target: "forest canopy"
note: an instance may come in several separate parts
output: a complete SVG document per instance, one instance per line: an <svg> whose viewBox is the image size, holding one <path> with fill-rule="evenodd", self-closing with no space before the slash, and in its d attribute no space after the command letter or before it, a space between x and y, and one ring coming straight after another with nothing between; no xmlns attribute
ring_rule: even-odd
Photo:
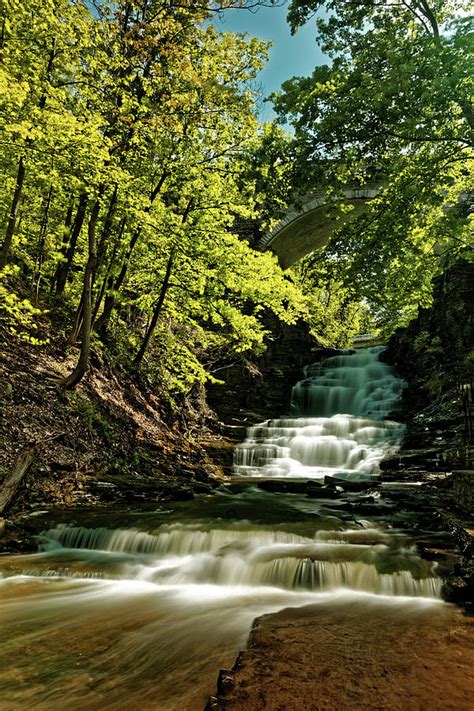
<svg viewBox="0 0 474 711"><path fill-rule="evenodd" d="M474 124L473 18L468 16L469 3L445 1L403 0L390 2L291 0L288 17L293 31L308 21L315 22L318 41L332 64L316 67L311 77L298 77L286 82L273 100L281 122L292 124L295 133L292 148L295 164L295 182L302 191L318 183L337 198L346 186L377 183L382 189L366 211L337 232L324 253L307 259L313 269L330 257L350 292L362 296L371 306L374 315L386 330L413 317L419 304L430 305L432 277L460 256L472 257L472 169Z"/></svg>
<svg viewBox="0 0 474 711"><path fill-rule="evenodd" d="M256 78L267 57L267 46L256 37L217 31L213 15L236 6L244 10L275 2L139 0L89 3L76 0L3 0L1 5L0 62L1 219L0 286L3 336L42 342L41 320L47 315L57 332L47 334L68 348L78 348L78 364L61 385L73 388L86 372L92 347L104 347L127 367L143 369L166 393L183 392L211 377L212 364L220 357L263 350L268 313L289 324L305 318L324 344L346 346L357 332L380 327L392 329L430 299L431 276L468 247L468 196L471 190L472 126L472 79L468 59L472 33L466 16L457 18L448 2L432 8L423 1L389 4L291 2L288 16L294 30L322 6L327 12L318 16L317 32L332 65L316 68L312 77L291 79L273 99L280 123L293 125L291 133L275 124L260 125L256 115ZM345 185L363 183L378 178L385 187L363 215L337 233L324 252L311 255L285 274L272 253L254 250L255 236L269 228L298 194L319 187L337 199Z"/></svg>
<svg viewBox="0 0 474 711"><path fill-rule="evenodd" d="M81 361L67 385L74 385L86 369L91 338L105 341L138 366L153 344L152 367L167 389L183 388L206 375L198 353L226 347L236 352L261 346L265 332L260 316L267 308L289 323L304 313L304 299L296 286L284 277L273 254L255 252L231 230L235 220L253 215L252 185L244 186L239 178L244 166L243 158L256 139L257 127L251 83L265 58L266 48L259 39L218 32L209 20L211 4L152 2L95 3L92 13L86 3L57 0L49 2L4 2L0 74L1 87L0 125L3 147L0 167L3 177L2 214L8 216L3 228L1 263L11 331L25 325L41 306L75 309L69 344L81 340ZM29 283L28 300L18 298L7 290L16 280Z"/></svg>

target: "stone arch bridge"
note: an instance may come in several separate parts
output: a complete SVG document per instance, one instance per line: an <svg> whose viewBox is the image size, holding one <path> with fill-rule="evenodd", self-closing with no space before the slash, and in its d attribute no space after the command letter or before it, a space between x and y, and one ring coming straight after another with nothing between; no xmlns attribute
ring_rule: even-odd
<svg viewBox="0 0 474 711"><path fill-rule="evenodd" d="M291 208L272 230L260 238L256 245L261 250L271 249L278 257L281 266L285 270L305 255L325 245L334 231L351 220L365 210L368 202L376 196L382 187L380 183L367 185L357 188L349 188L343 191L345 205L352 205L353 209L349 212L344 212L340 209L328 216L327 211L328 206L340 204L340 200L334 201L326 197L323 193L315 194L302 201L301 208Z"/></svg>
<svg viewBox="0 0 474 711"><path fill-rule="evenodd" d="M300 206L291 208L271 231L262 236L256 244L257 249L263 250L270 249L277 255L282 268L286 269L305 255L326 245L333 232L356 217L367 208L368 202L374 198L384 187L383 183L379 182L344 190L342 201L344 205L352 205L353 209L349 212L344 212L340 207L342 198L334 199L329 198L322 193L312 195L300 201ZM473 200L472 194L464 193L459 195L457 205L450 206L460 208L467 213L472 212ZM329 214L327 208L332 205L336 209Z"/></svg>

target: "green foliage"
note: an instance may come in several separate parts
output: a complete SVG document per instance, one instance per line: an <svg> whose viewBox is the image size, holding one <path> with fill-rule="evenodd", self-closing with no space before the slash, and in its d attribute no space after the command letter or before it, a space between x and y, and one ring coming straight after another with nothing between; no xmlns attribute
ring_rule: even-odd
<svg viewBox="0 0 474 711"><path fill-rule="evenodd" d="M433 336L427 331L423 331L418 334L414 340L413 346L415 351L421 353L428 355L437 355L441 353L443 349L441 340L439 336Z"/></svg>
<svg viewBox="0 0 474 711"><path fill-rule="evenodd" d="M423 387L436 398L440 397L447 380L449 380L440 363L443 359L444 351L442 341L440 337L432 334L427 330L423 330L413 339L413 349L417 355L419 362L424 368L426 375L431 374L430 377L426 377Z"/></svg>
<svg viewBox="0 0 474 711"><path fill-rule="evenodd" d="M292 153L292 141L290 135L275 123L265 123L256 136L244 161L242 177L242 188L249 185L253 185L255 205L260 230L264 232L271 229L278 220L280 213L285 211L294 191L294 157Z"/></svg>
<svg viewBox="0 0 474 711"><path fill-rule="evenodd" d="M292 270L296 282L300 284L307 300L308 319L314 334L323 345L343 348L350 347L354 336L364 333L369 333L376 337L378 331L376 323L367 305L361 302L351 290L345 286L336 264L325 258L324 253L319 252L308 256L301 260Z"/></svg>
<svg viewBox="0 0 474 711"><path fill-rule="evenodd" d="M69 400L78 414L88 431L93 435L103 437L108 444L112 444L116 441L117 435L112 424L100 411L92 401L76 392L69 394Z"/></svg>
<svg viewBox="0 0 474 711"><path fill-rule="evenodd" d="M143 342L147 351L141 365L165 392L184 392L210 377L206 370L207 352L261 351L265 332L261 315L268 309L286 322L294 322L307 308L299 288L285 278L274 257L254 251L233 233L234 221L253 217L263 189L256 176L250 176L248 156L255 147L257 132L252 83L266 56L266 46L258 39L218 31L209 20L216 8L230 6L229 2L189 3L141 0L94 3L94 13L85 1L53 0L47 3L22 0L1 5L4 33L0 71L0 172L4 187L0 196L7 257L39 301L69 312L81 302L76 318L80 332L85 264L92 265L92 306L100 339L118 359L131 365ZM13 324L37 315L31 305L9 294L7 305ZM92 243L90 226L94 210L99 214ZM12 213L15 219L11 246L7 239Z"/></svg>
<svg viewBox="0 0 474 711"><path fill-rule="evenodd" d="M3 333L9 336L17 337L34 345L43 345L47 340L37 337L38 326L37 319L43 312L34 306L28 299L19 297L12 289L10 285L14 277L18 275L18 270L11 266L6 266L0 273L0 321Z"/></svg>
<svg viewBox="0 0 474 711"><path fill-rule="evenodd" d="M294 122L294 137L275 124L258 125L254 113L254 80L268 53L264 42L247 36L218 32L211 20L215 10L247 2L188 2L157 0L94 2L94 12L86 0L5 0L1 6L2 36L0 70L0 151L2 260L9 264L0 285L6 332L34 341L39 304L76 321L70 340L85 343L86 314L92 311L93 335L119 363L142 368L155 385L172 398L211 378L209 365L220 356L263 351L266 336L264 315L269 312L288 324L306 317L319 338L329 345L349 345L354 334L368 330L383 333L412 317L418 305L431 303L431 277L447 262L469 248L469 210L458 201L472 190L469 168L473 118L468 109L473 79L465 63L470 38L467 19L454 19L448 3L439 2L430 17L415 5L370 5L327 0L328 15L318 22L319 34L333 66L316 68L312 77L291 79L274 102L282 120ZM273 255L254 251L238 230L244 222L264 231L270 229L293 196L324 188L337 200L345 186L383 180L384 190L350 223L338 230L323 255L310 256L285 275ZM294 1L289 8L294 26L303 21L319 3ZM14 293L13 283L20 283L28 301Z"/></svg>
<svg viewBox="0 0 474 711"><path fill-rule="evenodd" d="M282 93L275 96L275 106L281 121L291 121L294 128L294 153L300 190L317 185L337 196L345 186L375 183L383 188L365 212L337 231L325 254L339 264L344 286L368 302L383 332L414 317L418 305L427 306L431 300L431 277L472 249L472 222L467 205L472 191L473 124L472 21L463 14L463 7L444 0L437 2L371 3L336 0L302 2L293 0L288 16L294 30L315 14L319 41L332 60L332 65L317 67L310 78L294 78L284 84Z"/></svg>

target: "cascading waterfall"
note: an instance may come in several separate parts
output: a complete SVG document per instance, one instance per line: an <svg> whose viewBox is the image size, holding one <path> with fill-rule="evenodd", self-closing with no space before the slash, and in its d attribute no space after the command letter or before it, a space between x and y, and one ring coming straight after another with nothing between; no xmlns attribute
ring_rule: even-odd
<svg viewBox="0 0 474 711"><path fill-rule="evenodd" d="M375 529L360 531L319 531L310 537L246 526L208 529L195 525L173 524L151 533L135 530L87 529L61 526L43 533L41 547L51 561L56 553L58 562L62 561L61 552L76 548L90 551L99 550L109 553L111 564L117 555L127 567L127 575L132 578L164 585L180 585L209 584L223 586L274 586L290 590L322 591L343 588L387 595L438 597L441 583L434 575L431 565L420 559L413 548L407 547L392 534Z"/></svg>
<svg viewBox="0 0 474 711"><path fill-rule="evenodd" d="M391 529L388 520L358 520L351 500L346 514L337 497L326 501L300 494L270 493L238 476L211 495L138 512L120 511L119 527L105 516L105 525L50 525L38 536L39 552L27 555L5 556L0 559L0 613L6 620L0 642L0 696L5 708L96 708L126 711L132 704L146 711L192 711L203 706L214 685L217 670L243 647L253 620L263 614L305 605L363 604L389 606L395 615L441 606L440 583L433 563L420 559L408 533ZM394 407L403 385L379 359L380 348L342 354L306 369L306 378L293 389L291 416L252 427L247 440L236 449L235 473L253 477L303 477L313 480L328 475L356 478L376 474L380 460L397 446L402 430L399 424L384 419Z"/></svg>
<svg viewBox="0 0 474 711"><path fill-rule="evenodd" d="M396 450L403 433L403 427L398 423L385 419L395 407L405 383L393 375L391 367L378 360L383 347L373 347L330 357L320 363L307 367L304 380L294 385L291 406L292 418L274 419L248 429L248 438L235 449L234 474L255 477L287 477L320 479L328 475L348 476L354 478L378 474L380 460Z"/></svg>

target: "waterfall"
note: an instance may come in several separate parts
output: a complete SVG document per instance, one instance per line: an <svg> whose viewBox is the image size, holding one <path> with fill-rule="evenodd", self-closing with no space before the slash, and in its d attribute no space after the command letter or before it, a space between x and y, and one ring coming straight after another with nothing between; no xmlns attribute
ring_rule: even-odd
<svg viewBox="0 0 474 711"><path fill-rule="evenodd" d="M4 683L0 695L9 708L139 708L190 711L203 707L215 683L216 671L244 647L253 619L289 607L323 605L330 615L334 605L352 614L354 604L367 611L390 608L390 620L405 619L408 614L443 608L440 579L436 573L436 563L421 559L414 544L415 538L405 518L385 518L376 511L370 520L362 520L365 494L332 491L334 498L306 496L306 486L286 487L301 493L270 492L241 476L227 481L212 493L181 502L149 502L137 511L129 509L49 512L38 538L38 553L2 556L0 563L0 615L4 621L0 649ZM370 477L378 472L381 459L397 448L403 428L387 418L404 386L379 359L380 348L336 355L306 369L305 379L293 388L290 416L253 426L235 454L235 473L252 477Z"/></svg>
<svg viewBox="0 0 474 711"><path fill-rule="evenodd" d="M63 560L61 553L77 549L91 551L91 562L97 550L110 553L112 563L116 554L126 554L122 561L128 577L161 585L183 586L206 584L222 586L268 586L290 590L325 591L343 588L377 594L400 596L439 597L440 581L434 574L432 565L419 558L415 550L391 533L376 529L336 531L317 531L310 537L253 526L246 527L242 521L238 527L224 528L218 524L211 530L197 524L182 524L164 525L152 533L131 529L87 529L62 525L41 535L41 548L52 561L56 551L58 562Z"/></svg>
<svg viewBox="0 0 474 711"><path fill-rule="evenodd" d="M247 440L236 448L234 458L234 474L255 477L290 477L320 479L328 475L349 476L353 478L378 474L380 460L397 450L404 429L399 423L385 419L396 405L405 383L393 375L391 367L378 359L384 347L373 347L330 357L305 369L305 379L295 385L292 392L291 412L293 417L271 420L248 429Z"/></svg>

